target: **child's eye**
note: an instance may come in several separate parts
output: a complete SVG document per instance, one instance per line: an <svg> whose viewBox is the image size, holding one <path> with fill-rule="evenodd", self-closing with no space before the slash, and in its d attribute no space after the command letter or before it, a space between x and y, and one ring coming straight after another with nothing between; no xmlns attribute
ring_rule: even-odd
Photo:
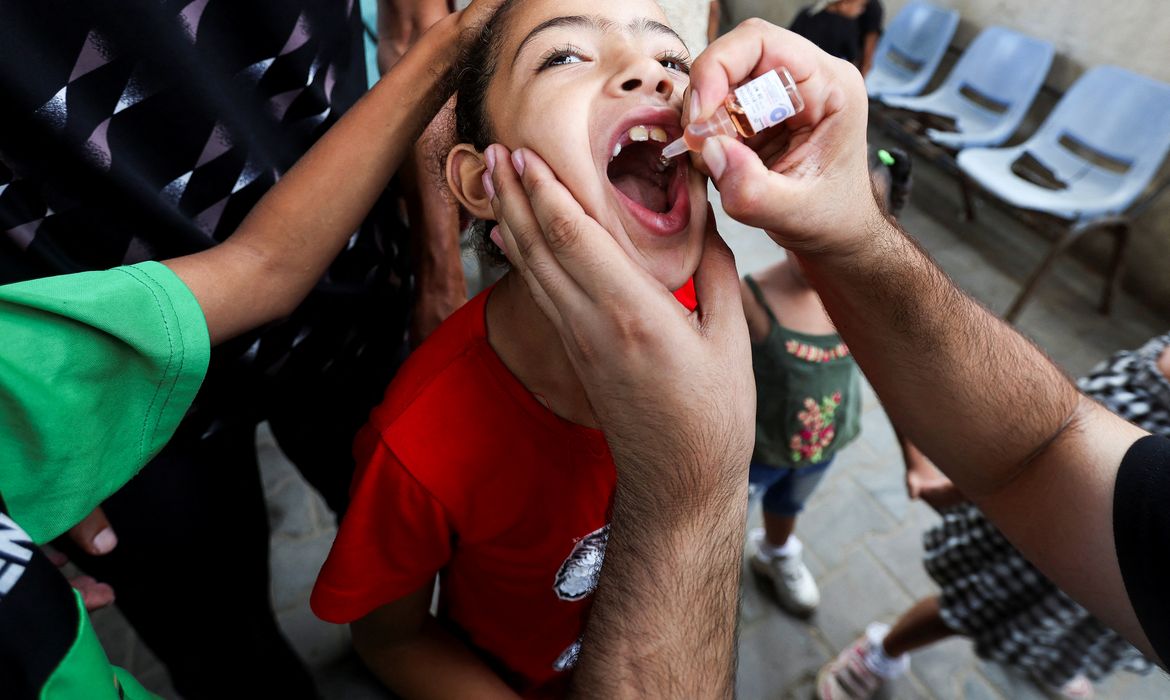
<svg viewBox="0 0 1170 700"><path fill-rule="evenodd" d="M582 51L571 45L552 49L541 58L537 72L539 72L549 68L585 62L585 58Z"/></svg>
<svg viewBox="0 0 1170 700"><path fill-rule="evenodd" d="M685 74L690 74L690 62L688 57L673 53L669 53L659 57L659 63L669 70Z"/></svg>

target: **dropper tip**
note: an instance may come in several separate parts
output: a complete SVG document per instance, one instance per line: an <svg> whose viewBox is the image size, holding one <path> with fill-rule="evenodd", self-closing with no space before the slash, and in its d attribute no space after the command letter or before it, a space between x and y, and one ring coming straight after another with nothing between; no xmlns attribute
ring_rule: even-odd
<svg viewBox="0 0 1170 700"><path fill-rule="evenodd" d="M683 138L680 138L665 146L661 154L662 160L670 160L686 152L688 148Z"/></svg>

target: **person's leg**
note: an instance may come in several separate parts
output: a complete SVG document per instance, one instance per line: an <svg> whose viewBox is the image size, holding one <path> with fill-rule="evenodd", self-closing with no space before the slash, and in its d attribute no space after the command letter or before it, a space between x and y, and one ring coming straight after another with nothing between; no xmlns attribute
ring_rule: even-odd
<svg viewBox="0 0 1170 700"><path fill-rule="evenodd" d="M317 697L312 677L281 634L272 611L269 585L267 512L255 456L254 429L249 426L225 427L203 440L196 430L180 430L173 441L142 472L102 505L119 539L116 549L102 557L87 557L61 538L60 545L87 572L114 587L117 605L142 639L167 667L176 691L188 699L234 696L297 698Z"/></svg>
<svg viewBox="0 0 1170 700"><path fill-rule="evenodd" d="M909 667L909 652L919 649L956 634L943 620L940 611L940 600L938 596L930 596L919 601L903 614L892 627L877 623L869 624L864 635L842 651L835 659L824 666L817 676L817 696L822 700L837 700L843 698L851 700L864 700L873 696L884 682L904 674Z"/></svg>
<svg viewBox="0 0 1170 700"><path fill-rule="evenodd" d="M763 515L766 541L770 545L777 548L782 547L788 540L794 531L797 517L768 512L764 510Z"/></svg>
<svg viewBox="0 0 1170 700"><path fill-rule="evenodd" d="M774 469L774 480L765 492L762 501L764 531L753 531L750 536L756 548L750 559L754 571L771 579L778 599L782 606L795 615L806 615L815 610L820 601L820 595L814 578L803 561L802 554L803 546L793 534L797 515L830 465L826 463L800 469Z"/></svg>
<svg viewBox="0 0 1170 700"><path fill-rule="evenodd" d="M894 658L958 634L944 622L940 612L940 600L938 596L929 596L918 601L897 620L886 635L881 645L881 649L887 656Z"/></svg>

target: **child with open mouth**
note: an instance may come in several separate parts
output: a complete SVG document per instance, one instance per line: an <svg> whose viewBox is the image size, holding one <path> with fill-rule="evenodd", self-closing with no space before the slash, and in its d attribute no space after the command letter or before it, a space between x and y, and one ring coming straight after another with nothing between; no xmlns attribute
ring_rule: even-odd
<svg viewBox="0 0 1170 700"><path fill-rule="evenodd" d="M456 313L408 360L357 440L352 502L312 596L313 611L328 621L352 623L355 648L382 681L402 697L549 697L566 692L604 555L616 477L612 455L557 333L516 273L511 272ZM707 235L706 181L683 157L664 163L661 148L679 137L689 57L654 0L511 0L503 4L457 70L457 143L448 154L446 170L450 190L464 208L481 222L493 219L485 150L492 143L538 152L590 216L604 227L632 259L685 301ZM437 615L429 614L438 576Z"/></svg>

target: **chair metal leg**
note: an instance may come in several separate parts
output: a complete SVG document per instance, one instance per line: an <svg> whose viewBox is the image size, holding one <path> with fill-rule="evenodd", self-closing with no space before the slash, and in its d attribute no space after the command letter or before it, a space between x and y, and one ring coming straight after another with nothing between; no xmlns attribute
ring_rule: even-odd
<svg viewBox="0 0 1170 700"><path fill-rule="evenodd" d="M1130 233L1130 224L1126 221L1121 221L1108 228L1114 239L1114 247L1109 269L1108 268L1099 309L1100 314L1108 315L1111 310L1111 305L1120 280L1120 274L1124 264L1124 256Z"/></svg>
<svg viewBox="0 0 1170 700"><path fill-rule="evenodd" d="M1004 319L1009 323L1014 324L1021 310L1038 285L1041 279L1048 273L1055 261L1079 236L1076 229L1069 229L1052 245L1043 261L1035 268L1005 314Z"/></svg>
<svg viewBox="0 0 1170 700"><path fill-rule="evenodd" d="M1112 301L1113 291L1118 278L1130 227L1127 219L1120 217L1109 218L1077 224L1067 229L1053 244L1045 258L1029 277L1025 284L1004 315L1004 319L1010 323L1014 323L1023 307L1038 285L1039 281L1046 275L1059 255L1068 249L1078 240L1088 234L1098 230L1107 230L1114 234L1115 242L1113 257L1106 279L1106 285L1102 298L1100 307L1102 313L1107 313Z"/></svg>
<svg viewBox="0 0 1170 700"><path fill-rule="evenodd" d="M964 221L973 223L976 219L974 196L972 185L966 176L960 173L957 178L964 207Z"/></svg>

